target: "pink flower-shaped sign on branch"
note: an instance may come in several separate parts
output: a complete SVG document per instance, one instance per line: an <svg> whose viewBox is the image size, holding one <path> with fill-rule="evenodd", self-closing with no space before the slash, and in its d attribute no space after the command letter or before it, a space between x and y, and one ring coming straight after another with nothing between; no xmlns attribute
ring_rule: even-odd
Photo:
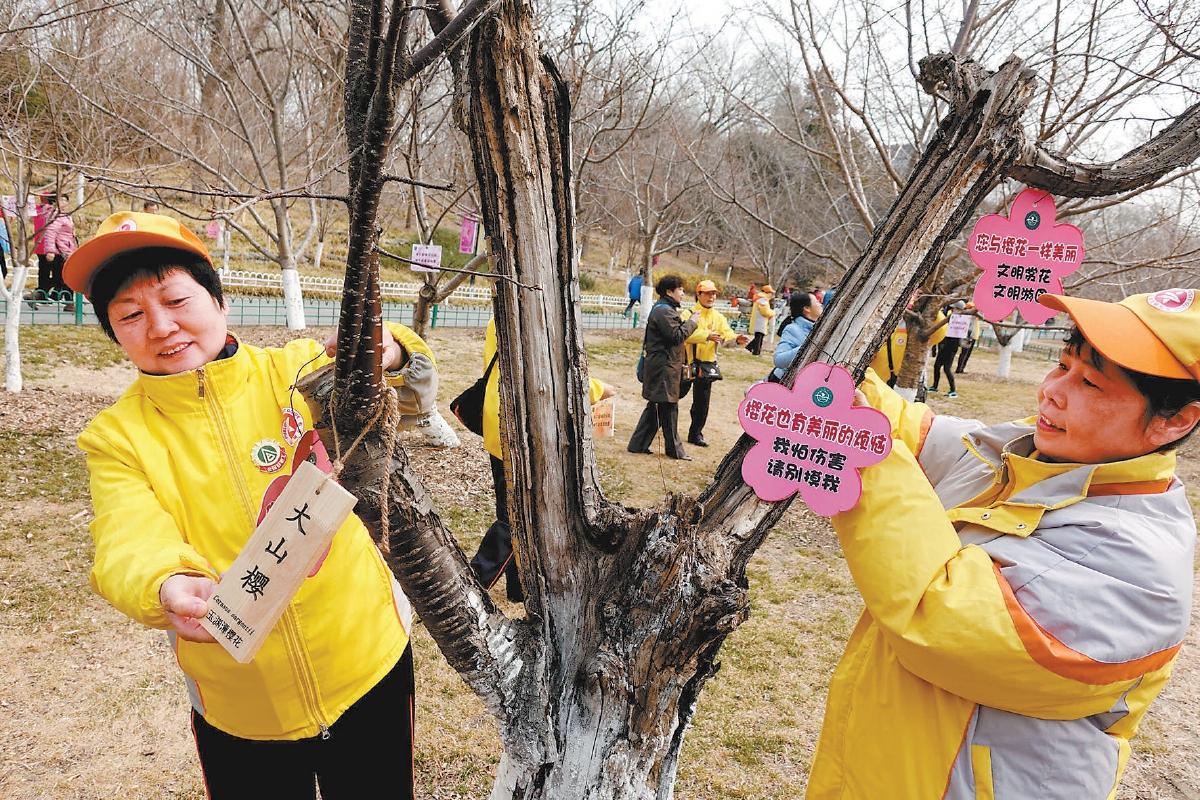
<svg viewBox="0 0 1200 800"><path fill-rule="evenodd" d="M739 408L739 419L744 430L758 442L742 461L742 477L761 499L773 502L783 500L800 490L803 500L815 513L828 517L853 507L861 496L862 485L858 470L876 464L888 455L891 448L890 423L883 413L868 407L853 407L855 386L849 372L841 367L813 361L799 373L791 390L779 384L765 382L752 386Z"/></svg>
<svg viewBox="0 0 1200 800"><path fill-rule="evenodd" d="M1025 189L1016 198L1007 217L998 214L986 215L977 222L970 237L968 249L972 261L984 271L974 288L974 303L985 318L995 322L1002 321L1016 309L1031 324L1042 324L1055 314L1054 310L1041 305L1036 301L1043 293L1062 295L1062 279L1075 271L1081 264L1084 256L1082 231L1070 224L1055 224L1056 210L1052 196L1043 190Z"/></svg>

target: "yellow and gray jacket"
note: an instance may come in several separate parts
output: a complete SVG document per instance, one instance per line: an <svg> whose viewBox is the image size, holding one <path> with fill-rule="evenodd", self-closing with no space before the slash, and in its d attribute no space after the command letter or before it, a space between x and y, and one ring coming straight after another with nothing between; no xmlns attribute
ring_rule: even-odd
<svg viewBox="0 0 1200 800"><path fill-rule="evenodd" d="M808 787L809 798L949 798L953 800L1102 800L1112 798L1130 752L1128 744L1149 704L1166 682L1189 623L1196 527L1183 487L1174 476L1175 455L1164 452L1098 465L1041 462L1033 448L1032 419L995 426L929 414L922 404L907 404L870 372L863 387L871 402L893 420L894 450L883 463L863 471L864 489L860 505L834 518L845 557L866 606L830 685L826 716Z"/></svg>
<svg viewBox="0 0 1200 800"><path fill-rule="evenodd" d="M96 417L79 437L79 446L87 453L95 518L91 525L96 551L90 586L126 615L152 628L170 628L157 596L163 580L177 573L203 574L214 579L231 564L255 528L267 489L294 471L297 446L313 423L302 397L291 389L296 380L327 361L320 343L303 338L276 350L240 344L232 355L195 370L168 376L140 375L116 403ZM246 739L299 739L320 734L393 668L407 645L411 616L409 604L357 517L351 515L335 535L329 556L317 574L307 579L253 660L241 666L217 644L199 644L172 637L194 708L218 729Z"/></svg>
<svg viewBox="0 0 1200 800"><path fill-rule="evenodd" d="M706 308L698 304L692 310L680 310L680 319L686 321L695 314L699 321L697 328L685 341L685 351L686 363L690 364L693 360L708 361L716 361L718 343L706 340L709 334L715 332L721 334L724 344L734 340L738 337L723 314L715 308Z"/></svg>

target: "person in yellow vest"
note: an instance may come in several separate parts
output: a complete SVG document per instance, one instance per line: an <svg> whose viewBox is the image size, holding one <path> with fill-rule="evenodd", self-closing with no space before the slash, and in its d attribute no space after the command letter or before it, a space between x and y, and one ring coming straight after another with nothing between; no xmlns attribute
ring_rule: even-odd
<svg viewBox="0 0 1200 800"><path fill-rule="evenodd" d="M504 445L500 430L500 372L497 354L498 348L494 317L487 324L485 335L484 367L487 378L482 412L483 440L487 451L493 480L495 503L495 519L484 535L477 550L470 563L480 582L490 591L504 574L506 581L506 596L510 601L520 603L524 598L515 551L512 543L507 501L507 490L503 457ZM615 395L615 389L595 378L589 378L589 401L592 405Z"/></svg>
<svg viewBox="0 0 1200 800"><path fill-rule="evenodd" d="M254 348L228 331L226 304L219 278L203 242L175 219L141 212L119 212L102 222L96 235L72 254L62 270L67 285L89 298L104 332L122 347L139 375L114 405L98 414L77 439L90 468L95 554L89 585L121 612L146 626L169 632L192 704L191 725L209 798L279 797L330 798L374 797L384 785L394 797L413 798L411 607L360 520L352 514L336 533L323 563L306 579L250 663L238 664L200 624L219 576L231 566L282 484L303 460L329 467L329 458L313 429L313 414L292 387L297 379L330 361L325 344L302 338L279 348ZM423 342L401 326L391 326L383 335L383 363L390 385L404 389L406 368Z"/></svg>
<svg viewBox="0 0 1200 800"><path fill-rule="evenodd" d="M889 386L893 386L899 374L903 361L908 339L908 335L906 322L902 318L897 328L877 353L870 366ZM931 336L926 344L930 347L935 347L945 338L947 330L946 325L941 325ZM940 311L936 320L940 322L946 316Z"/></svg>
<svg viewBox="0 0 1200 800"><path fill-rule="evenodd" d="M773 307L774 297L774 291L771 285L765 284L753 299L749 322L749 332L752 337L751 341L745 346L748 351L757 356L761 354L763 340L770 326L770 321L776 313Z"/></svg>
<svg viewBox="0 0 1200 800"><path fill-rule="evenodd" d="M691 375L693 380L684 383L681 393L681 398L686 395L690 385L693 398L690 414L691 420L687 442L702 447L708 447L708 442L704 439L703 432L708 416L714 379L712 372L715 368L718 344L744 346L749 340L749 336L735 333L729 324L727 318L714 307L718 291L713 281L705 279L699 282L695 290L697 305L694 309L681 311L680 318L685 321L694 315L698 320L698 327L685 341L685 375ZM695 369L693 364L714 365L706 369Z"/></svg>
<svg viewBox="0 0 1200 800"><path fill-rule="evenodd" d="M855 402L882 410L892 422L893 448L882 463L862 470L862 494L857 506L832 518L847 565L866 606L829 685L824 721L807 788L807 800L927 800L1108 800L1114 796L1140 721L1167 681L1190 624L1197 529L1185 488L1176 475L1176 449L1200 425L1200 306L1195 289L1134 295L1117 304L1043 294L1040 303L1069 314L1077 327L1037 391L1037 414L998 426L931 413L926 405L906 402L869 370Z"/></svg>

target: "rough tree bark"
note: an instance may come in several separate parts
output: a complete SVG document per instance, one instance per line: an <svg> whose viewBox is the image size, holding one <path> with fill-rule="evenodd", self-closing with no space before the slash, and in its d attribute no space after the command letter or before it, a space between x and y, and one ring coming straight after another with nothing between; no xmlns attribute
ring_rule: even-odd
<svg viewBox="0 0 1200 800"><path fill-rule="evenodd" d="M347 457L345 446L379 410L378 285L372 273L377 131L388 129L383 112L393 73L372 68L403 51L403 25L384 26L378 8L357 9L355 19L367 31L351 33L351 64L368 67L347 82L347 127L352 153L361 145L361 162L352 163L352 240L335 381L316 379L304 388L312 404L332 408L321 433L347 458L342 481L359 496L358 513L376 536L387 534L388 561L442 652L499 722L503 754L492 798L669 799L685 733L726 636L749 616L745 566L789 503L761 503L741 480L740 465L753 440L743 436L699 498L671 495L660 509L633 510L608 502L600 491L592 446L573 239L567 93L552 64L539 57L529 4L520 0L499 0L497 12L477 25L467 48L467 124L499 286L496 303L511 519L522 565L527 618L507 619L488 599L408 463L377 425ZM993 74L972 63L939 56L921 62L927 89L948 92L951 108L910 179L784 380L814 358L848 365L859 376L898 319L906 300L940 261L944 249L1022 151L1020 119L1032 96L1034 76L1014 57ZM399 2L391 17L408 18Z"/></svg>

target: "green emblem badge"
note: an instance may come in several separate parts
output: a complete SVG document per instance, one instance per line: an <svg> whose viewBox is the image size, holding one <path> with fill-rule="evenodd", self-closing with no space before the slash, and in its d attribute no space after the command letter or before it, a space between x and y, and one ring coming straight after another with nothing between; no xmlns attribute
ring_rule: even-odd
<svg viewBox="0 0 1200 800"><path fill-rule="evenodd" d="M259 470L265 473L271 473L279 471L287 463L287 453L282 443L268 438L258 441L253 447L251 453L251 460L257 466Z"/></svg>
<svg viewBox="0 0 1200 800"><path fill-rule="evenodd" d="M812 398L813 402L819 407L824 408L832 404L834 397L832 390L827 387L818 387L813 393Z"/></svg>
<svg viewBox="0 0 1200 800"><path fill-rule="evenodd" d="M1036 211L1031 211L1027 213L1024 219L1025 226L1030 230L1036 230L1040 224L1040 214Z"/></svg>

